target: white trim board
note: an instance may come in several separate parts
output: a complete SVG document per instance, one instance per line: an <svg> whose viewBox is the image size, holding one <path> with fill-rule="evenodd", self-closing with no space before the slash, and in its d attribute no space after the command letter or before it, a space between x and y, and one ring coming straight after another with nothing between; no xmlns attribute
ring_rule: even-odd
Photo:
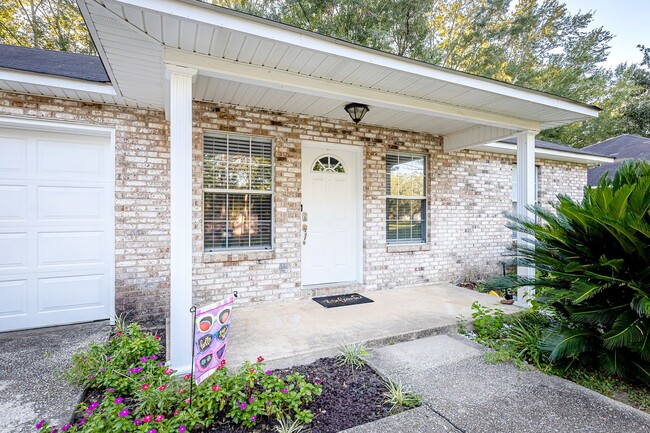
<svg viewBox="0 0 650 433"><path fill-rule="evenodd" d="M572 162L589 165L595 165L614 162L614 158L603 156L585 154L577 152L564 151L535 147L535 158ZM473 147L466 150L483 151L493 153L499 153L512 155L516 154L517 144L495 142Z"/></svg>

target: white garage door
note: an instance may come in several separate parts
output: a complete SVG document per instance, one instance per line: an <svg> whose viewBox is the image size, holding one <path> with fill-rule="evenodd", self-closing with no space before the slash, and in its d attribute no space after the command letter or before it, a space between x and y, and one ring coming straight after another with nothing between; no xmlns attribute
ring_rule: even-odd
<svg viewBox="0 0 650 433"><path fill-rule="evenodd" d="M113 239L114 227L113 209L114 197L113 153L109 137L16 129L0 126L0 331L23 329L109 318L112 306L114 249Z"/></svg>

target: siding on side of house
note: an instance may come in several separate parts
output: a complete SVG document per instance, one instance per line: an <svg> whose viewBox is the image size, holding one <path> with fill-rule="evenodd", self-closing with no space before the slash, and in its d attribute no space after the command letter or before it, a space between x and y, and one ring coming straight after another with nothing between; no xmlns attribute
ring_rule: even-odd
<svg viewBox="0 0 650 433"><path fill-rule="evenodd" d="M473 151L443 153L441 137L350 122L196 102L193 115L194 186L193 191L193 245L194 303L198 305L223 298L237 289L240 304L303 298L344 288L311 290L301 289L301 238L301 144L303 140L332 142L363 147L363 283L354 290L376 290L431 282L456 281L469 273L499 273L498 262L512 240L503 215L512 209L511 174L514 156ZM116 132L116 312L154 327L162 325L169 310L169 186L169 128L162 112L0 92L0 115L71 122L112 127ZM207 130L266 136L273 139L275 180L275 242L273 251L204 253L203 248L202 134ZM403 151L422 153L427 155L427 244L386 246L386 152ZM586 181L586 166L539 159L539 203L546 206L560 192L579 200Z"/></svg>

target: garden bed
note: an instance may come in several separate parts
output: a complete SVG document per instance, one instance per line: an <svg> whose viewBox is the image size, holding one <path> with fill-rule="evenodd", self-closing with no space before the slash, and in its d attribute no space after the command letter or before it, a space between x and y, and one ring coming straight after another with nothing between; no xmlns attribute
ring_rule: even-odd
<svg viewBox="0 0 650 433"><path fill-rule="evenodd" d="M386 417L390 414L419 405L419 397L401 388L395 392L395 383L387 382L363 361L367 351L360 345L346 345L341 348L341 354L335 358L322 358L310 364L279 370L267 370L262 356L231 371L222 361L212 376L196 387L191 375L177 376L164 364L163 336L145 332L136 324L121 325L108 341L91 344L87 350L75 355L68 376L72 382L86 387L87 392L71 425L54 426L43 420L37 426L42 432L121 431L133 433L174 433L178 432L207 433L259 433L281 431L324 433L337 432ZM279 420L289 424L294 423L303 430L278 430Z"/></svg>

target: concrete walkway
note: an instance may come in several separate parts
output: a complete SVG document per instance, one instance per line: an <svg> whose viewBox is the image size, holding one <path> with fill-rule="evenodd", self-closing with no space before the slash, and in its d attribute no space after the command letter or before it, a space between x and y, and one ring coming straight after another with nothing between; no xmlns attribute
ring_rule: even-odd
<svg viewBox="0 0 650 433"><path fill-rule="evenodd" d="M61 375L69 365L72 354L86 347L92 341L98 341L109 336L108 321L13 332L0 333L0 391L3 396L0 400L0 433L35 433L35 425L39 420L45 418L59 425L63 425L69 421L74 410L81 397L83 390L69 385Z"/></svg>
<svg viewBox="0 0 650 433"><path fill-rule="evenodd" d="M347 430L346 433L399 432L411 433L458 432L473 433L581 433L650 433L650 415L608 398L568 381L533 370L522 370L511 364L490 364L485 361L484 348L458 335L439 335L418 340L374 349L370 363L380 374L400 381L410 389L422 395L423 404L420 408Z"/></svg>
<svg viewBox="0 0 650 433"><path fill-rule="evenodd" d="M445 283L362 293L375 302L334 308L325 308L311 299L238 308L233 309L232 327L226 356L229 366L236 366L247 360L253 361L261 354L272 368L282 368L311 362L321 357L336 355L340 344L366 341L370 347L376 347L448 332L455 329L459 316L467 318L471 316L471 306L474 300L491 307L497 306L508 312L522 311L517 307L499 304L499 298Z"/></svg>

